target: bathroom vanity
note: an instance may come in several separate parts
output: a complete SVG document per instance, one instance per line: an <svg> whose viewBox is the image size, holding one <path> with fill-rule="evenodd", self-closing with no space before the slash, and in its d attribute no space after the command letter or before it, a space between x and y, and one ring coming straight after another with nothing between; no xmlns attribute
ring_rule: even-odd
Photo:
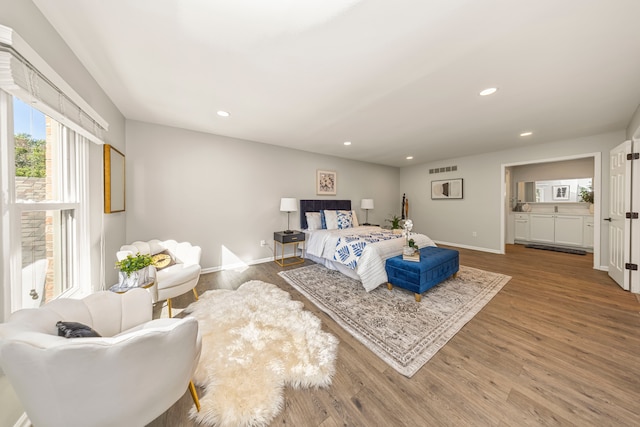
<svg viewBox="0 0 640 427"><path fill-rule="evenodd" d="M589 249L593 249L593 215L586 213L575 213L537 212L533 211L527 213L519 212L511 214L509 218L513 221L514 243L539 243L562 246L580 247Z"/></svg>

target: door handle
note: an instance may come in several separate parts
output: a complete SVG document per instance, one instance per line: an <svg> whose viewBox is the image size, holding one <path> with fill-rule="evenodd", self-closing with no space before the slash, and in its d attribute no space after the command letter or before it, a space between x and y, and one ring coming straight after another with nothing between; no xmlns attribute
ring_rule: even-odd
<svg viewBox="0 0 640 427"><path fill-rule="evenodd" d="M610 218L605 218L602 220L607 221L611 222L612 220L612 218L608 217Z"/></svg>

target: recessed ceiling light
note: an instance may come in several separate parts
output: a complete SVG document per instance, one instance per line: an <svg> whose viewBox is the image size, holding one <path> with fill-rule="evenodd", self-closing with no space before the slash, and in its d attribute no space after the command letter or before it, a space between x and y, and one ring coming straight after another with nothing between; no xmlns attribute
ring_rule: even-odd
<svg viewBox="0 0 640 427"><path fill-rule="evenodd" d="M524 132L519 135L522 137L528 136L532 135L532 132L531 131L526 131L528 132Z"/></svg>
<svg viewBox="0 0 640 427"><path fill-rule="evenodd" d="M406 159L408 160L412 160L413 158L413 156L407 156Z"/></svg>
<svg viewBox="0 0 640 427"><path fill-rule="evenodd" d="M229 112L220 110L221 111L217 111L217 115L221 117L229 117L230 115L230 113Z"/></svg>
<svg viewBox="0 0 640 427"><path fill-rule="evenodd" d="M481 96L486 96L494 94L498 89L494 87L493 87L482 90L479 94Z"/></svg>
<svg viewBox="0 0 640 427"><path fill-rule="evenodd" d="M351 141L346 141L343 143L346 147L347 146L351 145Z"/></svg>

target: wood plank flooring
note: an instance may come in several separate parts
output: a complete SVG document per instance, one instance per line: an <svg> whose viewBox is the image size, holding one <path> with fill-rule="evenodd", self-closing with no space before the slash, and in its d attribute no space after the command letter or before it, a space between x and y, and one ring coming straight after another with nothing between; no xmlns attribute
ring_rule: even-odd
<svg viewBox="0 0 640 427"><path fill-rule="evenodd" d="M582 256L525 248L520 245L507 245L507 253L503 255L460 249L460 264L513 276L511 281L448 343L410 379L398 374L352 337L277 275L281 268L272 262L251 266L242 272L226 271L203 275L197 288L199 293L216 288L234 289L247 280L258 279L281 286L322 320L324 329L336 335L340 341L336 373L331 386L323 390L285 390L285 407L271 426L520 426L547 425L570 426L640 426L640 299L636 295L623 291L603 272L592 269L593 255ZM149 426L154 427L197 426L187 415L192 402L186 391L182 399ZM174 301L174 307L183 308L193 301L193 295L189 293ZM428 292L421 301L428 304Z"/></svg>

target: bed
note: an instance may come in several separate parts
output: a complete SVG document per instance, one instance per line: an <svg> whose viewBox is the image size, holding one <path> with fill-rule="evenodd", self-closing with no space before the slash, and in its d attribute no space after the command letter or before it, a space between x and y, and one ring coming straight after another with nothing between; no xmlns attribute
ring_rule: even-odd
<svg viewBox="0 0 640 427"><path fill-rule="evenodd" d="M385 269L385 259L402 254L405 239L377 226L360 226L355 223L353 227L341 228L331 228L336 224L329 224L330 229L318 228L314 216L312 225L307 222L307 213L325 211L340 211L344 214L351 211L353 218L357 215L351 210L351 200L300 200L300 225L306 235L305 246L305 257L330 269L338 271L350 277L360 281L367 292L387 282L387 275ZM411 233L411 237L419 247L436 246L432 240L425 235L417 233Z"/></svg>

